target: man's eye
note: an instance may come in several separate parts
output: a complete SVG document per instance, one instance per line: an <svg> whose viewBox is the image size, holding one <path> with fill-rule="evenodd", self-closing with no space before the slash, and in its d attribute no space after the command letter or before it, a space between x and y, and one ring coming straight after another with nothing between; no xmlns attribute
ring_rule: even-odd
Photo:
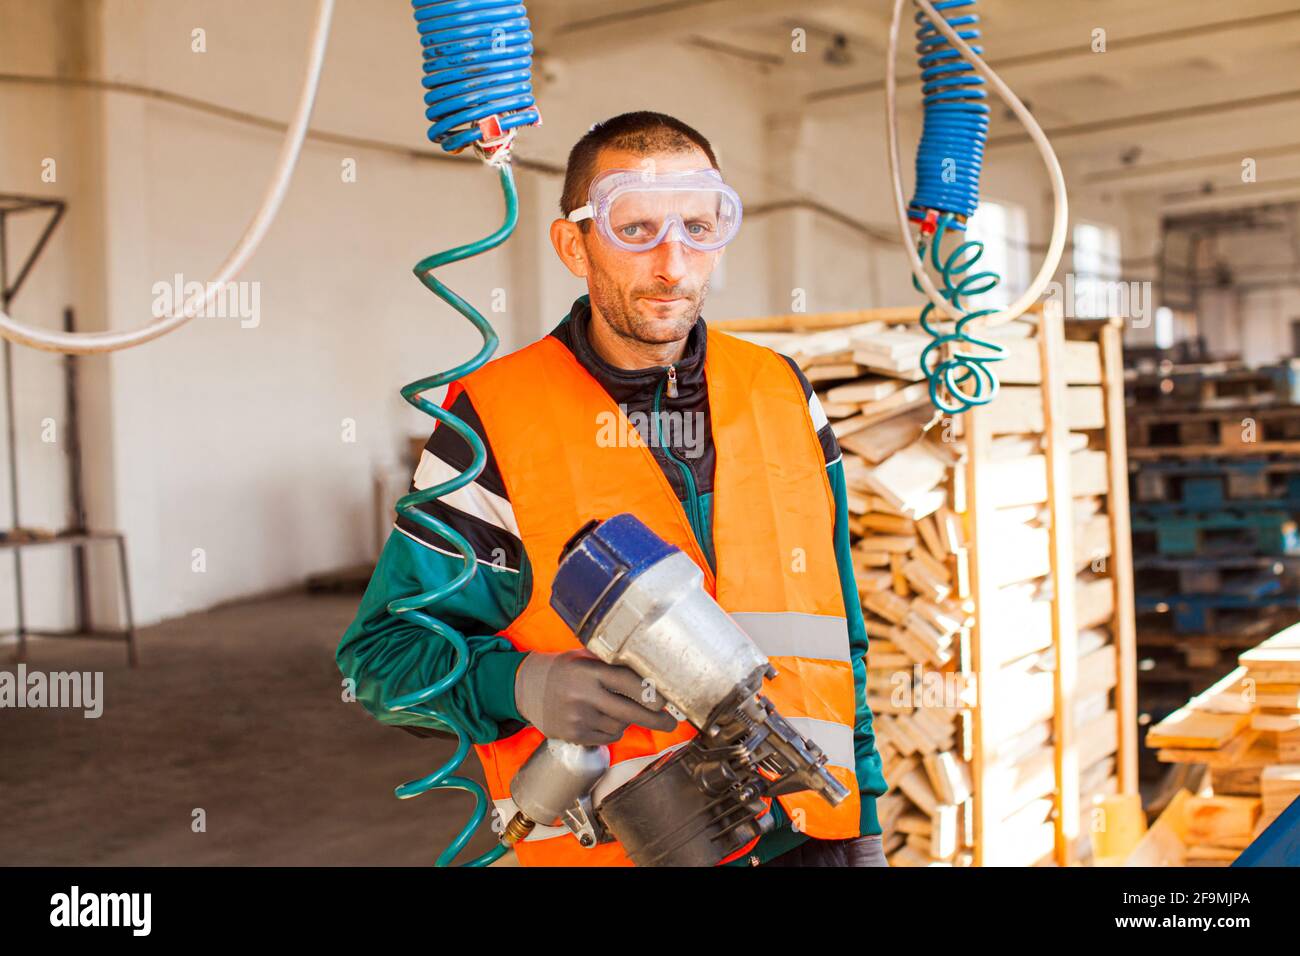
<svg viewBox="0 0 1300 956"><path fill-rule="evenodd" d="M643 228L643 223L634 223L619 227L619 234L625 238L635 238L642 234Z"/></svg>
<svg viewBox="0 0 1300 956"><path fill-rule="evenodd" d="M709 224L698 221L688 223L688 228L693 236L703 236L712 233L712 228Z"/></svg>

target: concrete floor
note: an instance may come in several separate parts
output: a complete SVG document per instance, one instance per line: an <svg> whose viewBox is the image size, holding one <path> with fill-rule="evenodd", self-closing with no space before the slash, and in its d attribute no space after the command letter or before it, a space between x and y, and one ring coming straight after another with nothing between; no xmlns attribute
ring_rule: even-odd
<svg viewBox="0 0 1300 956"><path fill-rule="evenodd" d="M0 709L0 865L343 865L429 865L468 815L472 798L450 790L400 802L392 794L394 785L429 773L455 749L448 740L415 737L377 722L356 703L344 703L333 653L339 637L351 620L360 595L297 595L233 605L161 624L138 633L140 667L128 669L122 644L44 639L30 644L28 670L103 670L103 715L87 720L79 710ZM494 838L484 825L461 861L491 847ZM194 808L206 810L206 833L191 830ZM483 782L477 759L471 754L461 772ZM12 647L0 650L1 668L12 670Z"/></svg>

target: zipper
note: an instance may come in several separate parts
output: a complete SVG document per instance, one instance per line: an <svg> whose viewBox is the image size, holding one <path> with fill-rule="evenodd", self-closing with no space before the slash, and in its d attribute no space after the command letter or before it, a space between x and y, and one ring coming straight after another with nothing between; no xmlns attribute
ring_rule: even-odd
<svg viewBox="0 0 1300 956"><path fill-rule="evenodd" d="M675 365L669 365L664 380L659 383L654 396L652 417L653 425L652 430L653 444L661 447L670 461L677 466L682 476L687 492L686 513L693 532L709 564L713 564L713 559L711 544L705 531L702 507L694 477L688 465L676 457L666 443L660 446L660 435L659 431L661 400L666 384L669 397L677 397L677 375Z"/></svg>

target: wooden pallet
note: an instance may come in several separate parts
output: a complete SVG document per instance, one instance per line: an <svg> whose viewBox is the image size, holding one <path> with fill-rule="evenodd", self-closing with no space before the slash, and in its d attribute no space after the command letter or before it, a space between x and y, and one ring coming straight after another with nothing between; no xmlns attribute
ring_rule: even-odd
<svg viewBox="0 0 1300 956"><path fill-rule="evenodd" d="M1137 407L1129 409L1128 428L1130 449L1151 456L1180 456L1249 455L1276 452L1296 452L1300 447L1300 405L1279 406L1244 406L1234 410L1204 409L1169 410Z"/></svg>
<svg viewBox="0 0 1300 956"><path fill-rule="evenodd" d="M1131 486L1134 501L1152 507L1159 505L1190 508L1211 508L1226 505L1242 507L1257 505L1282 507L1281 503L1300 504L1300 458L1286 458L1273 460L1250 458L1225 460L1155 461L1136 465Z"/></svg>
<svg viewBox="0 0 1300 956"><path fill-rule="evenodd" d="M1174 556L1143 554L1135 556L1134 562L1136 589L1139 594L1150 595L1169 593L1186 595L1248 592L1259 579L1278 581L1279 589L1300 590L1300 556L1247 555L1237 556L1210 556L1206 555Z"/></svg>
<svg viewBox="0 0 1300 956"><path fill-rule="evenodd" d="M1165 373L1136 373L1131 375L1125 385L1129 403L1135 407L1172 406L1209 407L1272 402L1285 403L1300 401L1297 389L1300 380L1295 363L1261 367L1215 363L1196 366L1176 367Z"/></svg>
<svg viewBox="0 0 1300 956"><path fill-rule="evenodd" d="M1281 627L1283 621L1293 621L1297 614L1278 611L1265 616L1253 615L1244 619L1245 624L1219 631L1181 633L1166 624L1158 626L1139 614L1137 644L1139 655L1146 665L1139 675L1152 680L1161 679L1168 680L1171 674L1185 675L1195 671L1202 690L1235 664L1237 655L1259 643L1261 633L1268 633ZM1266 626L1250 629L1250 624L1257 621Z"/></svg>
<svg viewBox="0 0 1300 956"><path fill-rule="evenodd" d="M1171 513L1135 506L1132 519L1135 551L1145 554L1156 553L1167 556L1188 555L1222 557L1227 556L1284 555L1300 553L1300 528L1291 512L1259 509L1225 508L1214 511L1182 511Z"/></svg>

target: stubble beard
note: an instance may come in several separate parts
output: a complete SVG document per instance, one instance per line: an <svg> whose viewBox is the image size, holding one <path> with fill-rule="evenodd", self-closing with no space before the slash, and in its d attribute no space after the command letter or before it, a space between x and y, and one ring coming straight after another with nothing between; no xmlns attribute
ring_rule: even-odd
<svg viewBox="0 0 1300 956"><path fill-rule="evenodd" d="M707 279L700 289L693 291L683 286L635 288L621 290L602 273L594 272L589 276L592 302L611 329L621 337L652 345L663 345L684 339L699 318L709 287ZM687 300L685 311L662 317L648 316L637 309L637 302L641 296L662 297L681 297Z"/></svg>

